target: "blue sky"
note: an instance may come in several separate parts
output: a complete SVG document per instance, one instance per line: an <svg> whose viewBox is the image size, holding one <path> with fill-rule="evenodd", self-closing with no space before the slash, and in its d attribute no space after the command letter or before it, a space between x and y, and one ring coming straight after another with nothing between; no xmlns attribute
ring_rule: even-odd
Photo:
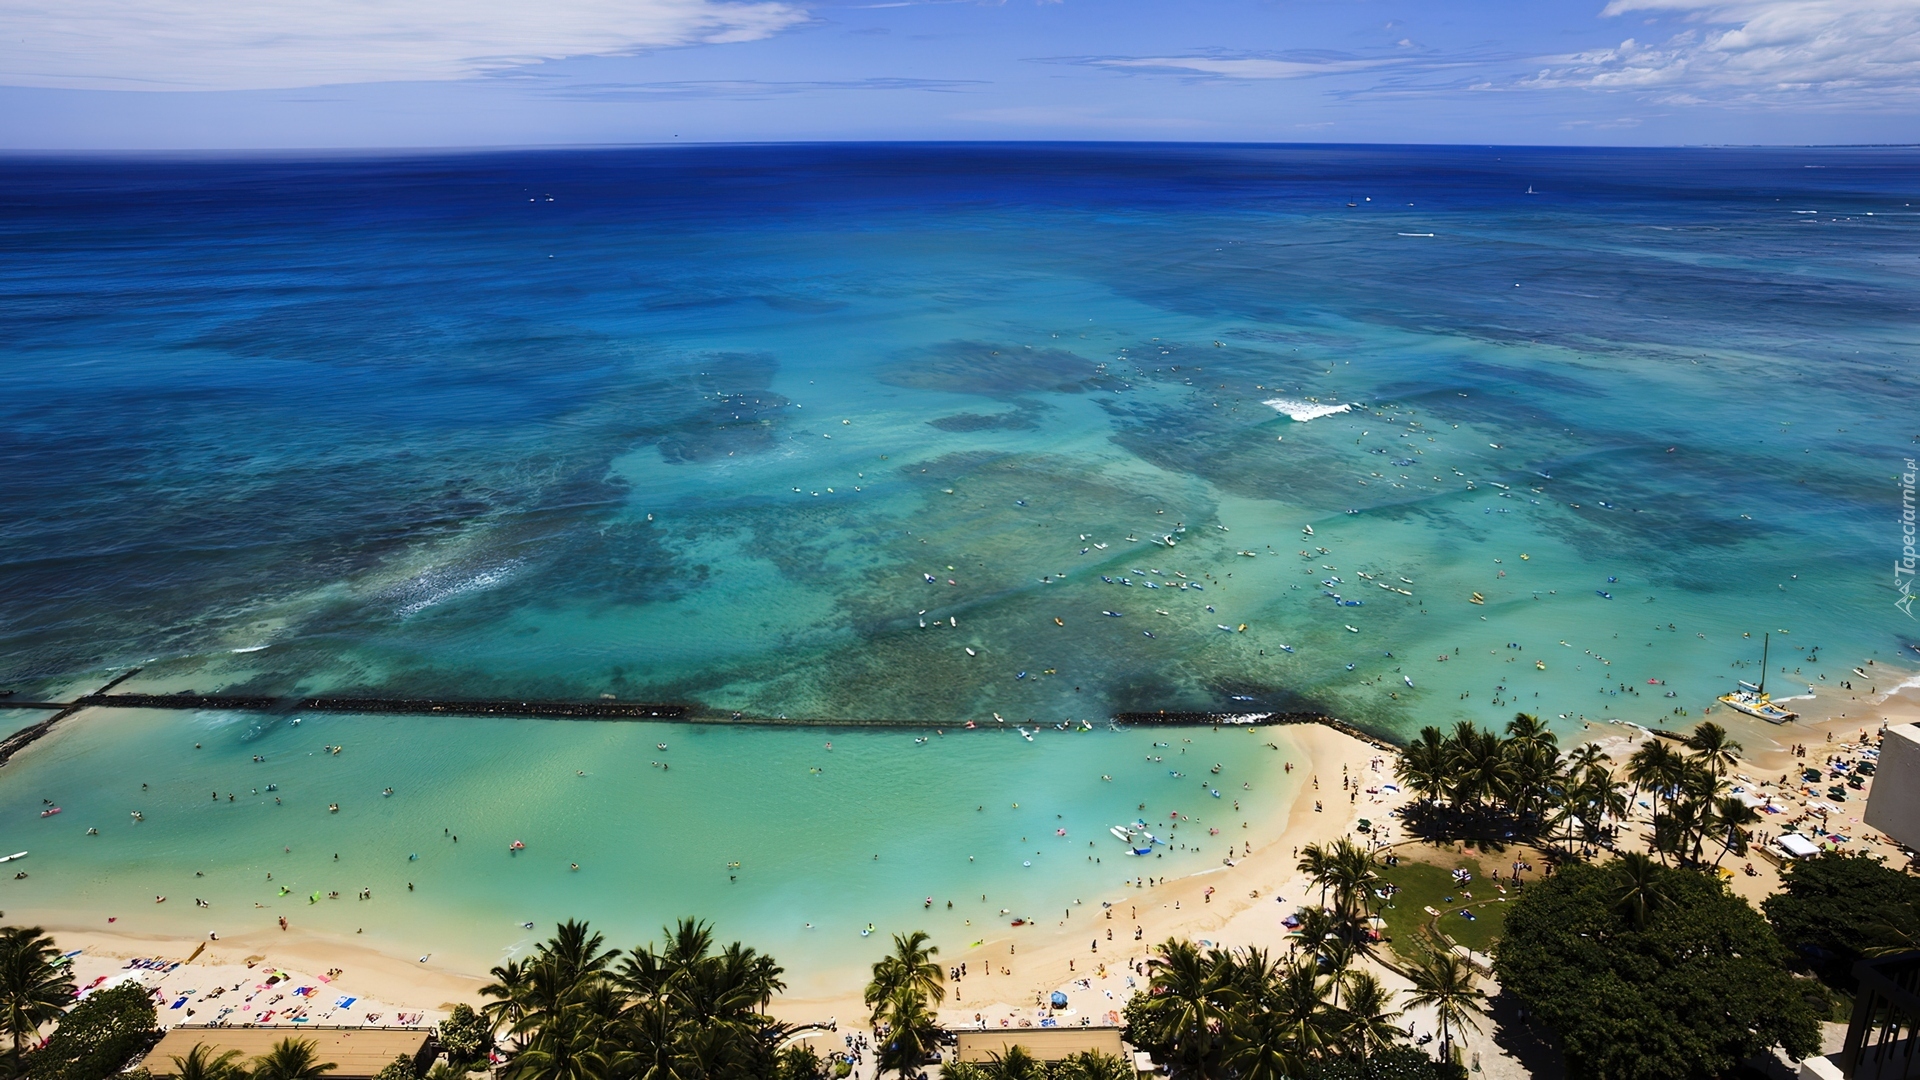
<svg viewBox="0 0 1920 1080"><path fill-rule="evenodd" d="M1445 4L1390 0L932 0L0 0L0 148L133 149L459 146L819 139L992 139L1593 144L1920 142L1920 0L1457 0Z"/></svg>

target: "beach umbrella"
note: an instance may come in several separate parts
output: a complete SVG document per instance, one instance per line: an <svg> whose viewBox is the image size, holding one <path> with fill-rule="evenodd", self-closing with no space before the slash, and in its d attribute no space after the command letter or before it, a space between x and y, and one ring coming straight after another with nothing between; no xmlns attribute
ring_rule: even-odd
<svg viewBox="0 0 1920 1080"><path fill-rule="evenodd" d="M1053 1008L1062 1008L1067 1006L1068 1002L1067 995L1063 992L1057 990L1051 993L1050 1001Z"/></svg>

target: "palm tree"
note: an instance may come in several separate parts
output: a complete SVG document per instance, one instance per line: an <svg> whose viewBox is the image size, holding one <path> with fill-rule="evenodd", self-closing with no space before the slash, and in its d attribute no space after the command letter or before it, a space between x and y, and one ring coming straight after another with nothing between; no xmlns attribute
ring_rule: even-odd
<svg viewBox="0 0 1920 1080"><path fill-rule="evenodd" d="M1456 801L1464 801L1475 811L1486 801L1504 799L1514 790L1518 774L1506 751L1505 745L1497 733L1479 729L1471 721L1461 721L1449 740L1454 748L1450 764L1456 784Z"/></svg>
<svg viewBox="0 0 1920 1080"><path fill-rule="evenodd" d="M1377 878L1375 856L1350 838L1343 836L1334 841L1333 845L1323 853L1324 868L1322 872L1323 902L1326 888L1330 884L1334 894L1335 910L1347 914L1364 914L1368 907L1367 901L1372 884Z"/></svg>
<svg viewBox="0 0 1920 1080"><path fill-rule="evenodd" d="M1316 960L1327 951L1329 941L1335 938L1339 930L1338 920L1334 914L1322 908L1304 908L1298 912L1299 924L1292 934L1306 950L1306 956Z"/></svg>
<svg viewBox="0 0 1920 1080"><path fill-rule="evenodd" d="M67 968L58 964L59 952L53 941L38 927L7 927L0 930L0 1025L11 1038L11 1053L16 1063L23 1045L32 1041L44 1024L57 1020L73 1000L74 986Z"/></svg>
<svg viewBox="0 0 1920 1080"><path fill-rule="evenodd" d="M944 970L931 958L938 954L938 947L930 945L930 935L923 931L915 931L907 935L895 934L893 940L894 952L872 965L872 978L862 998L873 1011L873 1018L877 1021L881 1013L901 990L908 990L936 1004L944 999Z"/></svg>
<svg viewBox="0 0 1920 1080"><path fill-rule="evenodd" d="M1537 819L1549 794L1561 785L1565 778L1560 767L1559 757L1549 734L1547 738L1508 742L1507 754L1512 770L1510 810L1516 817Z"/></svg>
<svg viewBox="0 0 1920 1080"><path fill-rule="evenodd" d="M1402 750L1396 765L1396 777L1411 790L1425 800L1432 801L1448 797L1451 791L1451 749L1439 728L1431 726L1422 729L1418 738Z"/></svg>
<svg viewBox="0 0 1920 1080"><path fill-rule="evenodd" d="M1147 961L1152 971L1149 985L1164 1040L1177 1047L1183 1072L1204 1078L1214 1075L1222 1033L1229 1016L1226 1006L1238 997L1232 985L1232 971L1226 954L1216 949L1204 955L1189 941L1170 939L1158 947L1158 954Z"/></svg>
<svg viewBox="0 0 1920 1080"><path fill-rule="evenodd" d="M267 1054L254 1058L250 1072L253 1080L321 1080L325 1073L337 1068L333 1062L318 1062L314 1043L310 1040L286 1038L273 1045Z"/></svg>
<svg viewBox="0 0 1920 1080"><path fill-rule="evenodd" d="M1626 852L1612 864L1613 876L1616 887L1615 910L1624 915L1636 930L1644 930L1651 915L1668 901L1658 881L1660 870L1644 852Z"/></svg>
<svg viewBox="0 0 1920 1080"><path fill-rule="evenodd" d="M1563 767L1570 774L1585 775L1592 767L1606 768L1609 759L1607 753L1596 743L1583 743L1566 753L1562 760Z"/></svg>
<svg viewBox="0 0 1920 1080"><path fill-rule="evenodd" d="M927 994L913 985L900 985L881 1010L888 1025L885 1044L879 1050L877 1065L880 1072L891 1069L903 1076L919 1068L938 1043L938 1027L934 1014L929 1010Z"/></svg>
<svg viewBox="0 0 1920 1080"><path fill-rule="evenodd" d="M205 1044L196 1043L184 1057L172 1056L175 1080L245 1080L246 1074L243 1067L234 1062L241 1056L239 1050L229 1050L216 1057Z"/></svg>
<svg viewBox="0 0 1920 1080"><path fill-rule="evenodd" d="M1138 1075L1132 1064L1117 1056L1093 1050L1070 1054L1057 1063L1052 1070L1052 1080L1137 1080ZM1025 1075L1019 1078L1009 1077L1005 1080L1029 1080Z"/></svg>
<svg viewBox="0 0 1920 1080"><path fill-rule="evenodd" d="M1557 737L1543 721L1536 715L1520 712L1506 725L1506 736L1511 744L1524 745L1538 745L1557 752Z"/></svg>
<svg viewBox="0 0 1920 1080"><path fill-rule="evenodd" d="M583 1009L568 1009L543 1026L528 1047L515 1056L507 1072L511 1080L606 1080L624 1073L635 1055L604 1037L604 1026Z"/></svg>
<svg viewBox="0 0 1920 1080"><path fill-rule="evenodd" d="M1296 1041L1291 1027L1278 1012L1258 1011L1247 1015L1236 1014L1231 1030L1231 1048L1226 1055L1225 1064L1236 1080L1289 1080L1302 1074L1306 1067L1307 1058Z"/></svg>
<svg viewBox="0 0 1920 1080"><path fill-rule="evenodd" d="M481 996L492 999L483 1006L481 1014L496 1033L503 1028L514 1031L530 1011L529 998L531 979L530 964L520 960L512 960L491 969L490 974L494 981L480 989Z"/></svg>
<svg viewBox="0 0 1920 1080"><path fill-rule="evenodd" d="M1474 985L1475 975L1470 965L1457 954L1450 952L1427 953L1410 973L1414 987L1406 1001L1414 1008L1433 1007L1441 1029L1443 1057L1451 1059L1452 1032L1462 1029L1479 1030L1476 1018L1486 1016L1487 996Z"/></svg>
<svg viewBox="0 0 1920 1080"><path fill-rule="evenodd" d="M1724 775L1736 761L1742 748L1740 743L1731 739L1725 729L1713 721L1703 721L1684 739L1684 744L1694 752L1694 758L1716 777Z"/></svg>
<svg viewBox="0 0 1920 1080"><path fill-rule="evenodd" d="M617 950L603 949L604 935L591 931L587 922L570 919L558 927L556 935L540 948L541 959L550 964L562 985L570 987L604 970L618 954Z"/></svg>
<svg viewBox="0 0 1920 1080"><path fill-rule="evenodd" d="M1746 827L1757 823L1760 819L1758 812L1735 795L1725 795L1716 799L1713 805L1713 815L1715 826L1720 831L1718 837L1723 849L1714 864L1716 868L1728 853L1744 854L1746 850L1747 842Z"/></svg>
<svg viewBox="0 0 1920 1080"><path fill-rule="evenodd" d="M1401 1015L1400 1011L1391 1009L1393 994L1370 972L1362 970L1345 972L1341 978L1346 985L1346 1002L1339 1010L1338 1040L1345 1051L1363 1060L1378 1050L1389 1046L1406 1033L1393 1022Z"/></svg>
<svg viewBox="0 0 1920 1080"><path fill-rule="evenodd" d="M991 1054L984 1071L989 1080L1046 1080L1047 1072L1045 1065L1036 1059L1023 1047L1016 1044L1008 1049L1005 1055Z"/></svg>
<svg viewBox="0 0 1920 1080"><path fill-rule="evenodd" d="M1681 759L1660 739L1654 738L1645 743L1629 757L1627 774L1637 790L1646 788L1653 796L1652 813L1658 819L1663 792L1673 786L1682 763Z"/></svg>
<svg viewBox="0 0 1920 1080"><path fill-rule="evenodd" d="M1323 975L1314 959L1306 958L1284 969L1263 1003L1268 1007L1268 1013L1288 1042L1300 1054L1317 1054L1332 1043L1337 1021L1327 999L1338 990L1339 978Z"/></svg>
<svg viewBox="0 0 1920 1080"><path fill-rule="evenodd" d="M1319 887L1321 894L1321 905L1324 906L1327 892L1331 884L1329 869L1330 862L1326 850L1316 841L1302 847L1296 866L1298 871L1307 875L1311 884Z"/></svg>
<svg viewBox="0 0 1920 1080"><path fill-rule="evenodd" d="M1566 825L1570 850L1575 836L1575 825L1580 826L1585 842L1598 842L1604 821L1625 819L1630 804L1624 783L1617 781L1606 768L1589 764L1576 782L1569 785L1564 793L1556 821Z"/></svg>

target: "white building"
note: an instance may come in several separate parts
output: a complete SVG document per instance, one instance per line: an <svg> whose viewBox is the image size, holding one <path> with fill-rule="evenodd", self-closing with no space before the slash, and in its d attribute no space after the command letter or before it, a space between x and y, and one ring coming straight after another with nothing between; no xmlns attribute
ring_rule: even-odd
<svg viewBox="0 0 1920 1080"><path fill-rule="evenodd" d="M1879 756L1864 821L1909 850L1920 850L1920 725L1909 723L1886 728L1879 749Z"/></svg>

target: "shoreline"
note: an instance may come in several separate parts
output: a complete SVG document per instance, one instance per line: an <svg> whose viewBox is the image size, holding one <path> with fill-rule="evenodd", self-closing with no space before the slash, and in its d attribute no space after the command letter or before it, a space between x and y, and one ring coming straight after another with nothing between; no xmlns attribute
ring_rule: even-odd
<svg viewBox="0 0 1920 1080"><path fill-rule="evenodd" d="M1252 819L1246 835L1255 848L1232 866L1219 865L1138 889L1115 883L1098 896L1083 896L1071 915L1019 928L981 925L978 944L945 939L941 959L951 967L966 962L970 973L947 1004L985 1008L987 990L1014 1003L1029 999L1105 960L1139 959L1147 946L1255 907L1245 894L1254 889L1270 905L1270 880L1293 877L1294 847L1346 833L1362 815L1385 822L1389 805L1368 796L1340 807L1337 777L1342 763L1355 775L1390 783L1392 755L1380 746L1318 723L1293 723L1277 750L1253 775L1254 781L1294 783L1284 767L1291 760L1299 785L1286 806L1284 821ZM249 979L243 959L260 956L260 968L279 968L312 981L334 968L345 969L327 991L374 1002L389 1024L395 1012L421 1013L432 1024L456 1001L479 1005L478 989L487 980L471 961L441 964L340 934L297 928L285 933L271 928L227 934L212 942L180 935L125 933L53 919L40 920L63 950L83 949L74 962L82 986L102 975L118 976L129 958L184 959L205 945L198 958L167 975L164 988L200 991L177 1012L163 1004L162 1024L211 1022L222 1001L200 1002L215 982L229 987ZM822 973L836 985L830 993L776 998L772 1013L800 1022L864 1017L860 999L868 965L891 943L878 933L843 971ZM1102 933L1101 954L1092 965L1076 963L1088 944L1080 929L1101 916L1101 901L1139 909L1142 939L1117 932L1110 951ZM1017 950L1014 976L978 977L986 960L1009 946ZM351 1017L309 1018L313 1023L362 1023L369 1006L358 1003ZM1324 810L1315 812L1312 779L1318 773ZM1277 919L1289 911L1273 906L1273 939L1285 933ZM1230 840L1224 821L1213 843ZM1304 894L1297 888L1280 894L1292 900ZM1204 896L1209 884L1218 890L1210 904ZM226 1023L254 1022L235 1013ZM543 941L551 926L530 932ZM1232 725L1220 724L1220 734L1231 735ZM1099 928L1123 926L1117 917ZM751 929L740 940L755 945Z"/></svg>
<svg viewBox="0 0 1920 1080"><path fill-rule="evenodd" d="M1118 885L1098 895L1083 896L1057 919L982 929L980 939L957 948L944 942L937 961L950 972L965 964L967 976L947 982L947 997L937 1011L943 1024L955 1029L1005 1021L1007 1027L1036 1026L1042 1014L1069 1023L1085 1016L1100 1024L1114 1022L1131 991L1146 984L1131 968L1173 935L1283 949L1288 930L1279 921L1307 897L1305 877L1295 869L1298 847L1351 834L1361 817L1378 823L1374 836L1383 837L1391 814L1407 797L1364 789L1392 782L1392 759L1384 748L1322 723L1300 723L1289 728L1299 756L1271 762L1271 770L1284 776L1289 759L1302 779L1279 829L1247 830L1258 839L1251 853L1224 864L1139 886ZM801 1024L835 1018L842 1024L864 1025L863 970L857 982L830 996L777 998L770 1011L777 1018ZM1339 806L1341 767L1356 779L1347 806ZM1064 1009L1043 1007L1046 999L1055 990L1066 993L1070 1004Z"/></svg>
<svg viewBox="0 0 1920 1080"><path fill-rule="evenodd" d="M1279 921L1311 896L1295 865L1298 847L1346 836L1383 844L1398 841L1391 813L1411 798L1380 787L1393 782L1393 743L1328 718L1272 720L1258 714L1170 716L1167 727L1285 727L1291 744L1257 775L1284 775L1287 760L1303 775L1279 828L1250 828L1241 855L1224 864L1142 886L1119 886L1079 899L1061 917L1020 926L982 926L974 943L943 942L939 961L950 970L966 964L967 977L951 983L939 1016L949 1027L1036 1025L1043 1012L1066 1023L1111 1023L1132 991L1146 984L1132 969L1155 945L1174 935L1217 944L1285 950L1288 929ZM126 933L43 920L63 951L82 950L72 961L79 985L127 975L129 959L160 958L183 962L167 973L134 972L184 1005L161 1004L161 1024L287 1024L284 1012L256 1021L272 991L260 983L267 970L285 971L294 985L317 988L304 1018L309 1023L391 1026L403 1013L425 1028L440 1020L455 1003L480 1004L485 975L326 932L254 930L205 941L179 936ZM1720 720L1744 746L1741 763L1768 773L1790 766L1792 745L1815 747L1885 723L1920 722L1920 677L1902 676L1887 693L1852 693L1829 712L1777 726L1734 714L1698 718ZM802 1023L835 1021L862 1027L865 958L848 966L845 986L829 994L777 998L769 1011L781 1019ZM1590 722L1583 741L1625 747L1651 736L1635 726L1615 734L1612 723ZM1041 1009L1046 998L1055 990L1068 993L1066 1009ZM221 1015L220 1009L256 994L250 1009ZM1359 781L1347 792L1333 785L1340 769ZM1371 835L1354 831L1361 817L1375 824ZM889 943L875 936L875 954ZM355 998L348 1008L328 1003Z"/></svg>

